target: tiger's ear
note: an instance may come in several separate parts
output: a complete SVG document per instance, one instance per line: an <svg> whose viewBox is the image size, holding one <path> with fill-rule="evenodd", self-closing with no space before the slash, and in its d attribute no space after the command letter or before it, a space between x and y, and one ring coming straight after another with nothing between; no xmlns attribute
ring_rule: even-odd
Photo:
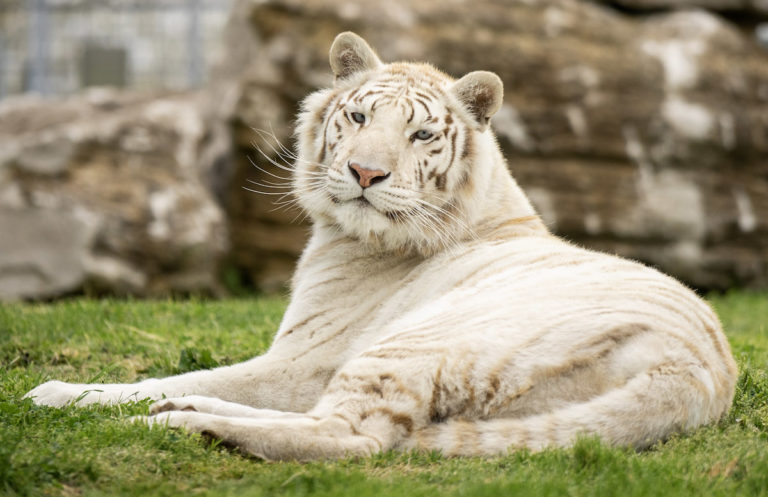
<svg viewBox="0 0 768 497"><path fill-rule="evenodd" d="M356 34L348 31L337 35L330 49L330 64L335 76L336 80L345 79L353 74L363 71L376 69L382 65L381 61L365 40Z"/></svg>
<svg viewBox="0 0 768 497"><path fill-rule="evenodd" d="M500 78L494 73L485 71L475 71L466 75L454 83L452 90L454 94L465 108L474 118L480 131L484 131L487 127L491 117L500 109L503 98L503 84Z"/></svg>

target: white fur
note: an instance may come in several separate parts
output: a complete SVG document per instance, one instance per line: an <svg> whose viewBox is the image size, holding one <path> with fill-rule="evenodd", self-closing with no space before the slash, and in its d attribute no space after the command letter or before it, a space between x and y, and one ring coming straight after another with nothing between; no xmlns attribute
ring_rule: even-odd
<svg viewBox="0 0 768 497"><path fill-rule="evenodd" d="M428 66L409 64L381 65L366 43L343 34L341 47L365 52L350 58L362 67L354 72L337 60L334 65L343 75L332 89L318 91L305 100L299 122L295 185L299 201L314 221L313 233L295 272L291 302L268 353L237 365L127 385L72 385L49 381L26 394L40 404L60 406L77 399L78 405L170 396L154 404L148 421L209 433L258 456L271 459L310 459L369 453L392 448L438 449L449 455L494 454L521 447L534 449L570 443L580 433L595 434L610 443L644 447L673 433L717 420L730 406L737 371L716 316L705 302L675 280L637 263L576 247L550 235L509 173L492 133L474 117L501 104L483 84L493 84L489 76L478 78L477 92L464 90L461 102L453 95L453 80ZM351 159L392 174L364 190L347 166ZM449 149L432 154L411 136L420 129L432 129ZM406 122L418 89L436 93L425 111ZM437 160L421 173L448 171L442 180L419 181L417 170L427 156ZM354 103L354 91L388 87L393 99L372 95ZM362 126L336 113L350 110L368 115ZM332 152L322 130L335 129L341 128ZM428 123L428 115L441 116L442 131ZM386 214L399 211L397 222Z"/></svg>

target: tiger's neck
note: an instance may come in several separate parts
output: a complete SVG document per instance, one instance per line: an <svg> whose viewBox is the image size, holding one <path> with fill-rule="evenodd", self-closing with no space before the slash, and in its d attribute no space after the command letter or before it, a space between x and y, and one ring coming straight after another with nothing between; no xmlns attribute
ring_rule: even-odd
<svg viewBox="0 0 768 497"><path fill-rule="evenodd" d="M510 174L505 160L493 136L488 132L479 142L484 145L481 155L486 164L478 164L487 174L476 174L473 196L466 206L467 221L473 232L473 239L486 240L496 240L524 236L541 236L550 234L525 194Z"/></svg>

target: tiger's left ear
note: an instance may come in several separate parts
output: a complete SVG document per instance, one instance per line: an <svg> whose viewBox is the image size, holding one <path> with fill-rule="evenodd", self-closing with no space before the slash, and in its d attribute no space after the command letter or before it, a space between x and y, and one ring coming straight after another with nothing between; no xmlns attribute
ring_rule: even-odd
<svg viewBox="0 0 768 497"><path fill-rule="evenodd" d="M503 84L500 78L494 73L485 71L475 71L466 75L454 83L452 89L453 93L474 118L478 126L479 131L484 131L487 127L491 117L500 109L503 98Z"/></svg>
<svg viewBox="0 0 768 497"><path fill-rule="evenodd" d="M361 71L376 69L380 67L382 63L371 47L367 43L364 39L352 32L344 32L337 35L330 49L330 64L335 76L336 80L345 79L350 76Z"/></svg>

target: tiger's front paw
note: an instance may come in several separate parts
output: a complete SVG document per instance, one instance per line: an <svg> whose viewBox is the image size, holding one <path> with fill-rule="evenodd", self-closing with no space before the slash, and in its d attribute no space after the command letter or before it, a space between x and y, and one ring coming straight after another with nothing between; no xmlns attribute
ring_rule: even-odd
<svg viewBox="0 0 768 497"><path fill-rule="evenodd" d="M25 394L24 398L32 398L35 404L56 407L61 407L71 404L82 406L98 403L103 404L117 404L149 398L155 399L163 395L152 387L157 380L147 380L138 384L77 384L58 381L49 381L37 387Z"/></svg>
<svg viewBox="0 0 768 497"><path fill-rule="evenodd" d="M72 403L76 403L82 405L98 402L98 385L71 384L59 381L49 381L36 387L23 396L26 398L32 398L35 404L53 407L62 407Z"/></svg>

